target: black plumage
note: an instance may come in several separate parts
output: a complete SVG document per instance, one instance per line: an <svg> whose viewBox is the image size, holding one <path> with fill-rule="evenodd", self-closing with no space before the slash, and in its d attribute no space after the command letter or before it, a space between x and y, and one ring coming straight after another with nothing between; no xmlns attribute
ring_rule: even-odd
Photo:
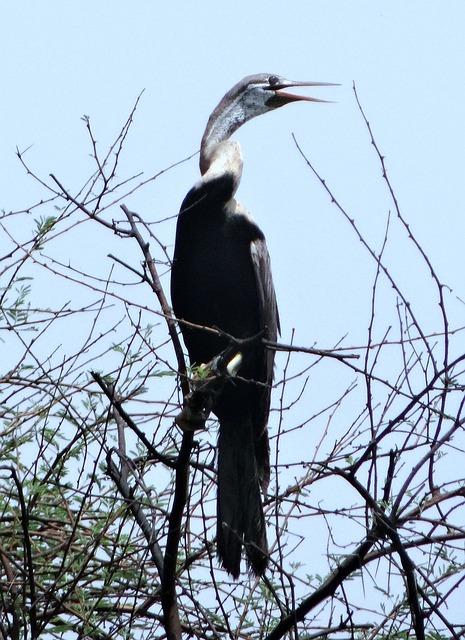
<svg viewBox="0 0 465 640"><path fill-rule="evenodd" d="M228 92L210 117L202 140L200 160L201 180L186 194L178 218L172 272L171 289L173 309L177 318L199 326L217 328L238 339L253 337L262 331L266 339L277 340L279 323L269 258L263 233L246 211L234 198L241 176L242 160L239 144L228 140L236 129L255 116L296 100L314 100L283 92L288 86L321 84L289 82L277 76L262 75L246 77ZM273 372L274 352L260 344L255 348L245 350L237 375L228 379L214 403L213 411L219 419L218 460L217 546L221 564L236 579L240 573L241 550L244 546L249 566L256 575L262 575L268 563L268 552L264 514L260 491L266 492L270 476L269 445L267 428ZM191 363L198 365L209 362L229 345L227 339L202 329L179 323Z"/></svg>
<svg viewBox="0 0 465 640"><path fill-rule="evenodd" d="M244 214L231 212L227 206L232 194L233 179L226 175L192 189L185 198L178 221L176 246L172 271L172 304L177 317L202 326L216 327L237 338L251 337L266 329L269 340L276 340L277 330L276 302L270 276L263 278L263 271L269 272L269 260L263 234L256 224ZM266 491L269 479L269 451L267 427L273 366L273 352L262 347L245 352L237 377L227 381L213 408L220 422L218 462L218 526L217 535L218 553L223 565L235 578L240 574L241 544L245 544L248 561L255 574L262 574L267 562L267 543L260 489ZM181 327L192 364L207 363L228 346L227 340L200 329Z"/></svg>

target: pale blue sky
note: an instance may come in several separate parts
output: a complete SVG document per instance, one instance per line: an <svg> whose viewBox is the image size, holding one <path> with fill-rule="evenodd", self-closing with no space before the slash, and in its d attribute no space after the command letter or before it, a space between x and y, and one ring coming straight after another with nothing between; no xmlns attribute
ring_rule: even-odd
<svg viewBox="0 0 465 640"><path fill-rule="evenodd" d="M2 114L0 191L3 209L17 209L32 202L38 189L26 179L14 156L16 144L22 149L34 145L26 157L42 176L52 172L76 189L90 168L82 114L91 115L93 128L102 146L111 140L124 121L141 89L146 89L127 145L124 169L150 174L196 151L208 114L228 88L246 74L268 71L292 78L340 82L342 87L317 91L319 96L338 101L331 105L296 104L256 120L238 132L246 162L239 196L267 234L286 334L293 325L303 334L299 341L319 338L321 324L332 325L335 313L339 318L329 341L345 333L344 309L366 294L357 279L369 263L351 232L302 161L291 139L292 132L345 206L379 245L389 203L369 141L353 99L352 82L356 81L359 94L383 153L404 213L444 278L455 288L461 284L464 271L465 133L463 123L465 48L463 44L464 2L303 2L238 2L231 4L212 2L13 2L0 8ZM196 157L135 197L129 204L149 219L175 214L185 192L198 177ZM175 227L166 225L163 239L169 245Z"/></svg>
<svg viewBox="0 0 465 640"><path fill-rule="evenodd" d="M383 155L404 215L432 261L440 278L454 289L449 297L452 326L465 325L464 305L454 303L455 295L465 300L465 207L464 48L465 2L431 2L322 1L217 3L205 2L22 2L3 4L0 13L2 113L0 195L2 208L17 210L44 198L44 193L26 174L15 157L15 148L31 147L25 158L43 179L52 172L75 193L94 169L82 114L89 115L101 151L114 140L140 92L144 90L118 173L123 177L142 171L147 177L196 151L209 114L225 92L246 74L265 71L296 79L338 82L343 86L315 90L314 95L335 100L334 105L294 104L252 121L236 133L244 153L244 173L238 195L267 235L280 309L283 341L288 341L294 328L296 344L329 348L347 333L346 346L366 344L375 266L353 232L304 163L291 138L292 133L375 249L380 250L388 212L393 209L381 176L381 170L353 97L353 80ZM441 330L440 314L429 274L394 218L385 259L427 332ZM185 194L199 176L196 156L125 201L149 222L175 215ZM134 246L86 224L70 243L54 242L54 255L78 268L90 263L105 278L112 263L106 256L110 251L139 265ZM384 284L374 338L381 339L389 323L396 325L395 294ZM66 280L57 280L51 290L44 272L43 304L54 307L77 294ZM171 251L174 238L175 218L154 229ZM328 386L323 381L317 396L323 403ZM146 302L146 290L134 292Z"/></svg>
<svg viewBox="0 0 465 640"><path fill-rule="evenodd" d="M102 150L115 138L140 92L145 89L126 147L120 171L123 177L142 170L147 177L196 151L209 114L226 91L246 74L272 72L294 79L341 83L342 87L321 88L313 95L335 101L328 105L297 103L251 122L236 134L244 153L244 173L238 195L267 235L280 309L284 342L295 327L297 344L329 348L347 333L346 345L365 345L375 267L353 232L298 154L291 133L377 250L381 248L388 212L393 209L381 176L381 170L352 94L353 80L388 167L388 171L404 215L443 280L454 289L449 298L451 323L456 327L465 325L465 307L453 297L465 298L465 136L464 117L465 91L464 0L322 1L188 2L162 1L21 1L2 3L0 10L1 87L0 208L14 211L32 204L44 195L15 159L15 148L31 148L25 157L42 178L52 172L75 193L93 169L82 114L88 114ZM437 300L429 274L394 219L385 260L428 332L441 329ZM175 216L186 191L198 178L197 158L191 159L125 201L148 221ZM91 260L98 272L109 273L108 251L140 264L134 248L87 226L76 241L54 249L78 268ZM314 414L335 394L335 374L342 373L341 388L353 377L331 363L318 368L318 378L311 380L307 410ZM395 322L395 295L383 284L375 336L380 339L388 325ZM57 280L52 290L43 289L43 306L57 307L56 299L69 300L69 282ZM174 240L174 218L155 229L169 248ZM318 443L321 434L307 434Z"/></svg>

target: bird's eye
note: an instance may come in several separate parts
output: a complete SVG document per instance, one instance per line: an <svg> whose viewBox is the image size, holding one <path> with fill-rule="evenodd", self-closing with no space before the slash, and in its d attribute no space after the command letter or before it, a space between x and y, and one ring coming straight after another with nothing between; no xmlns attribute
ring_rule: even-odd
<svg viewBox="0 0 465 640"><path fill-rule="evenodd" d="M269 85L272 86L278 84L279 80L279 79L277 76L273 75L268 78Z"/></svg>

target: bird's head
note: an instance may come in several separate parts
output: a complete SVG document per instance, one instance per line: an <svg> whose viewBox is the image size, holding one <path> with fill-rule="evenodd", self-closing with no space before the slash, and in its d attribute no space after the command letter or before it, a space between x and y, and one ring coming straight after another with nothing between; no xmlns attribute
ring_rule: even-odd
<svg viewBox="0 0 465 640"><path fill-rule="evenodd" d="M263 73L246 77L227 92L210 116L202 139L200 163L201 172L205 173L209 165L209 161L217 145L226 140L244 123L257 116L295 101L328 102L320 99L292 93L286 90L297 87L335 86L331 83L287 80L281 76Z"/></svg>
<svg viewBox="0 0 465 640"><path fill-rule="evenodd" d="M298 87L335 86L331 83L327 83L306 81L290 81L280 76L267 74L259 74L254 76L249 76L245 78L231 89L222 100L228 102L238 100L243 103L244 110L247 116L246 120L294 101L327 102L326 100L315 98L293 93L285 90Z"/></svg>

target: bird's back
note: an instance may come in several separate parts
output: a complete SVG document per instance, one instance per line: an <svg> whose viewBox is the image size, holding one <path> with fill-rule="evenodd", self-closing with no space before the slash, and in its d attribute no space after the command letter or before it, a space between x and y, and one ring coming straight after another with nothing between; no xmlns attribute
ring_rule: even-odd
<svg viewBox="0 0 465 640"><path fill-rule="evenodd" d="M238 339L251 337L266 329L267 317L273 318L267 337L276 340L277 314L271 275L263 283L251 248L257 244L266 252L263 233L232 197L234 182L225 175L214 180L202 181L188 193L182 205L178 219L175 250L172 267L171 288L173 309L177 318L204 328L180 325L191 363L199 365L208 362L229 346L228 339L208 331L205 327L217 328ZM269 480L269 450L267 426L272 378L272 354L261 345L245 352L237 377L227 380L212 409L220 421L218 465L218 553L225 568L235 577L239 576L241 549L244 543L249 564L256 574L262 575L267 563L266 529L260 495L260 487L265 491ZM265 284L268 289L268 299L264 292Z"/></svg>
<svg viewBox="0 0 465 640"><path fill-rule="evenodd" d="M218 199L218 191L227 187L208 183L208 189L195 187L188 193L182 205L178 220L177 235L172 270L172 302L176 317L198 325L217 328L239 339L256 335L263 328L261 324L259 295L250 250L251 242L263 236L259 228L246 216L234 213L224 201L225 197ZM207 362L227 346L227 340L199 329L193 329L180 325L191 361L197 364Z"/></svg>

